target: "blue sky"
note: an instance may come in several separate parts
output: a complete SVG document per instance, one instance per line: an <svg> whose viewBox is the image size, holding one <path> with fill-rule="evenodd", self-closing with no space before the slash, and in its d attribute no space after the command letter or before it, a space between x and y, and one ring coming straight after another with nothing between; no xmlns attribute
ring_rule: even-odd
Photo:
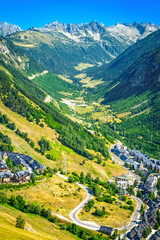
<svg viewBox="0 0 160 240"><path fill-rule="evenodd" d="M130 23L135 21L140 22L152 22L156 24L160 24L160 1L158 0L105 0L64 0L8 0L0 0L0 21L4 21L15 24L19 26L24 29L34 26L40 27L51 21L57 20L61 22L72 23L76 23L91 22L92 20L96 20L103 23L107 26L112 25L118 22L126 22Z"/></svg>

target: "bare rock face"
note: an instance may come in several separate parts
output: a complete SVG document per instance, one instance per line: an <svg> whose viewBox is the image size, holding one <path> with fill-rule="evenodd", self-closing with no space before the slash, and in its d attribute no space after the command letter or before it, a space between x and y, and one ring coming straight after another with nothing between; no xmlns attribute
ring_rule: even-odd
<svg viewBox="0 0 160 240"><path fill-rule="evenodd" d="M13 33L17 32L18 31L22 31L22 30L19 26L12 24L10 24L6 22L1 22L0 25L0 35L4 37Z"/></svg>
<svg viewBox="0 0 160 240"><path fill-rule="evenodd" d="M144 38L153 32L158 30L159 28L160 30L160 25L156 25L151 23L139 23L135 22L130 24L126 23L118 23L115 25L107 28L111 35L115 37L115 38L119 40L126 41L129 43L127 44L132 44L143 38Z"/></svg>

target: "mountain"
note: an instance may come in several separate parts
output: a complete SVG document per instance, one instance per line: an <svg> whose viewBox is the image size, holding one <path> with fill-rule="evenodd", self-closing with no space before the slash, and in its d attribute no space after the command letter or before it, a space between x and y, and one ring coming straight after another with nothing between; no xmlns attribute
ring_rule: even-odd
<svg viewBox="0 0 160 240"><path fill-rule="evenodd" d="M22 30L19 26L12 24L10 24L6 22L0 22L0 35L5 37L6 36L19 31L23 31Z"/></svg>
<svg viewBox="0 0 160 240"><path fill-rule="evenodd" d="M66 24L56 21L47 24L40 28L33 27L25 31L12 34L10 37L14 44L18 45L31 56L38 60L45 69L56 74L69 75L73 77L77 74L76 66L81 63L96 65L100 65L111 61L126 49L141 38L149 34L153 31L157 30L159 26L152 24L118 24L112 27L107 27L96 21L90 23L78 24ZM140 29L143 28L143 31Z"/></svg>
<svg viewBox="0 0 160 240"><path fill-rule="evenodd" d="M114 60L108 64L103 65L103 66L88 70L88 76L91 76L97 79L101 78L104 83L98 90L100 92L100 88L102 88L104 92L106 91L105 97L107 101L111 101L116 99L125 98L129 96L134 93L142 92L149 88L153 88L153 83L158 82L159 66L158 58L160 45L160 29L145 38L139 41L130 47L122 53Z"/></svg>
<svg viewBox="0 0 160 240"><path fill-rule="evenodd" d="M113 116L116 116L120 118L119 123L115 122L110 125L113 130L116 125L116 127L118 134L121 139L126 145L132 149L138 149L147 153L151 156L159 158L160 128L159 122L160 116L160 38L160 30L159 30L137 42L122 53L113 61L98 68L98 67L88 71L88 76L92 76L94 79L101 78L104 83L92 90L93 97L92 98L94 102L97 96L97 99L103 99L103 104L110 106L111 111L113 112ZM153 135L154 141L150 140ZM103 128L108 127L104 125ZM91 97L89 94L88 97Z"/></svg>
<svg viewBox="0 0 160 240"><path fill-rule="evenodd" d="M107 28L111 35L115 37L117 40L122 41L120 40L125 41L130 45L143 38L144 38L153 32L158 30L159 28L160 30L160 25L156 25L151 23L139 23L135 22L130 24L126 23L118 23L115 25Z"/></svg>

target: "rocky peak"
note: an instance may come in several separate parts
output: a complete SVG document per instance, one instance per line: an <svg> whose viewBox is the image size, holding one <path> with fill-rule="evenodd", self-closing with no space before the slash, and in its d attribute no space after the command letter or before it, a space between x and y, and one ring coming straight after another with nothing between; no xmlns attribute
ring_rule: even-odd
<svg viewBox="0 0 160 240"><path fill-rule="evenodd" d="M19 26L12 24L10 24L6 22L0 22L0 35L4 37L10 34L14 33L18 31L22 31L22 30Z"/></svg>
<svg viewBox="0 0 160 240"><path fill-rule="evenodd" d="M132 44L141 39L147 36L151 33L159 29L160 29L160 25L156 25L151 23L141 23L135 22L133 23L118 23L113 26L107 27L107 29L110 33L113 36L117 39L120 40L120 39L124 40L128 42L128 44Z"/></svg>
<svg viewBox="0 0 160 240"><path fill-rule="evenodd" d="M105 32L105 28L103 24L99 23L95 20L90 23L84 24L83 27L84 28L97 33L101 33Z"/></svg>

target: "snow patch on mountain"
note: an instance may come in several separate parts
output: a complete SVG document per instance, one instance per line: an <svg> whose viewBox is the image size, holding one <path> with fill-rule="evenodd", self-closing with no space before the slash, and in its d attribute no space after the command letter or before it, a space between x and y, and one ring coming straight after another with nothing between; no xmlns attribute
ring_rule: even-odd
<svg viewBox="0 0 160 240"><path fill-rule="evenodd" d="M63 34L67 37L73 40L78 43L79 41L80 43L80 40L78 36L74 35L72 35L68 32L60 31L59 29L59 32Z"/></svg>
<svg viewBox="0 0 160 240"><path fill-rule="evenodd" d="M91 32L93 31L88 30L88 33L92 36L95 41L100 41L101 38L99 33Z"/></svg>

